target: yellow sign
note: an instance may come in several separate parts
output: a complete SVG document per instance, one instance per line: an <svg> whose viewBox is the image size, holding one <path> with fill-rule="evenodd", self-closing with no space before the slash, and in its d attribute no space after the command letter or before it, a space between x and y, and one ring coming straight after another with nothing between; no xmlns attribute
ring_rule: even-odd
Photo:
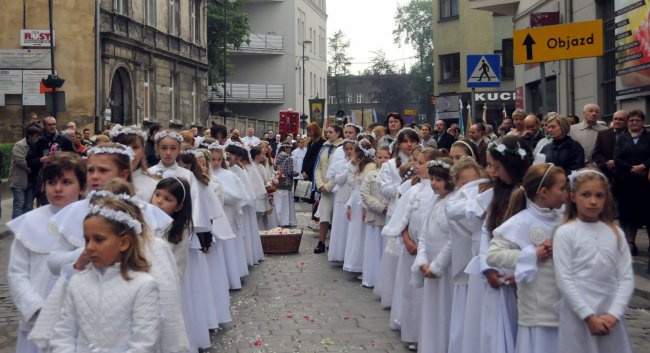
<svg viewBox="0 0 650 353"><path fill-rule="evenodd" d="M603 55L603 20L590 21L532 28L513 31L514 59L515 64L522 64L591 57Z"/></svg>
<svg viewBox="0 0 650 353"><path fill-rule="evenodd" d="M416 110L404 110L403 112L405 116L415 116L416 114Z"/></svg>

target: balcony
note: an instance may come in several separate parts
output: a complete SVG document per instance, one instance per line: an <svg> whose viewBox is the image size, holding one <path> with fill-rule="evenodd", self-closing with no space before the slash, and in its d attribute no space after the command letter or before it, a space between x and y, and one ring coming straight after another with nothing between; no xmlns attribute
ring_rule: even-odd
<svg viewBox="0 0 650 353"><path fill-rule="evenodd" d="M472 9L488 11L503 15L512 16L516 15L518 8L520 0L469 0L469 7Z"/></svg>
<svg viewBox="0 0 650 353"><path fill-rule="evenodd" d="M256 33L253 32L249 34L248 43L243 43L239 49L230 52L231 55L242 54L269 54L276 55L284 53L283 40L283 35Z"/></svg>
<svg viewBox="0 0 650 353"><path fill-rule="evenodd" d="M227 103L268 103L279 104L284 103L284 85L280 84L233 84L229 83L226 85L227 91ZM219 84L208 88L208 99L210 103L219 103L223 101L223 84Z"/></svg>

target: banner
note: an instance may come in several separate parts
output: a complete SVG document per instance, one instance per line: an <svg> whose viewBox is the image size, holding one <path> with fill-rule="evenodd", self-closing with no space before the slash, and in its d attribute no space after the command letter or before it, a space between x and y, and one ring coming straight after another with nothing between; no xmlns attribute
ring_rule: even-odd
<svg viewBox="0 0 650 353"><path fill-rule="evenodd" d="M650 45L650 38L647 34L650 29L650 6L645 0L615 0L615 26L616 74L616 91L617 99L624 99L647 94L650 89L650 52L646 50Z"/></svg>
<svg viewBox="0 0 650 353"><path fill-rule="evenodd" d="M309 114L311 122L315 122L319 124L322 128L324 123L325 109L325 99L309 99L309 110L310 114Z"/></svg>

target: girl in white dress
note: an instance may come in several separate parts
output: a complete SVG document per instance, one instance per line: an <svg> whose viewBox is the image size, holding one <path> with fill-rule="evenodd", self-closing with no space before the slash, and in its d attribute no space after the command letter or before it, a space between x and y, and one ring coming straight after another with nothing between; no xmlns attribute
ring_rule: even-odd
<svg viewBox="0 0 650 353"><path fill-rule="evenodd" d="M241 277L245 277L249 274L246 256L246 251L243 227L243 213L241 209L249 198L247 191L242 182L235 174L228 170L227 164L225 160L225 155L224 146L214 143L209 146L211 157L211 178L212 182L219 182L223 190L223 195L224 209L232 230L235 235L235 251L224 252L227 264L236 264L238 278L234 278L234 271L231 272L231 266L228 266L229 271L228 276L231 289L241 289Z"/></svg>
<svg viewBox="0 0 650 353"><path fill-rule="evenodd" d="M263 183L266 193L263 199L265 211L263 212L258 212L258 223L263 224L262 230L268 230L278 227L279 223L274 200L277 188L278 181L273 168L274 161L273 163L264 153L268 148L254 147L250 149L252 161L252 167L256 167L256 171Z"/></svg>
<svg viewBox="0 0 650 353"><path fill-rule="evenodd" d="M428 218L437 199L430 186L429 175L426 165L430 161L446 155L433 148L426 148L418 154L417 159L412 163L416 174L405 183L412 185L398 200L395 212L382 231L382 235L387 239L396 238L402 245L398 260L389 325L393 329L400 329L402 341L408 343L410 350L417 350L421 322L422 290L421 285L414 288L410 285L411 279L411 268L416 257L419 239L424 221Z"/></svg>
<svg viewBox="0 0 650 353"><path fill-rule="evenodd" d="M559 210L563 205L566 198L566 177L562 169L551 164L544 163L530 167L525 175L520 188L514 191L506 215L507 221L493 231L494 237L490 242L487 264L496 268L500 267L514 270L515 279L517 284L518 314L518 327L516 345L517 353L527 353L557 352L558 347L557 343L558 333L558 316L554 306L559 300L559 292L556 285L552 257L552 235L562 220L563 212Z"/></svg>
<svg viewBox="0 0 650 353"><path fill-rule="evenodd" d="M478 186L488 180L479 178L484 172L474 159L471 153L455 160L452 170L452 176L457 190L449 199L445 211L450 230L452 251L451 267L454 285L452 303L452 310L450 326L449 353L460 353L463 349L463 336L468 290L469 275L464 270L474 255L472 251L472 238L473 230L478 227L480 232L481 221L478 225L468 221L464 214L469 199L473 198L478 192ZM455 146L451 145L454 153Z"/></svg>
<svg viewBox="0 0 650 353"><path fill-rule="evenodd" d="M295 209L293 187L293 179L298 173L294 168L294 162L291 153L291 144L287 143L283 143L278 146L278 150L275 162L277 172L278 184L274 199L274 208L277 212L277 218L281 227L292 227L297 226L297 222Z"/></svg>
<svg viewBox="0 0 650 353"><path fill-rule="evenodd" d="M248 152L241 144L235 143L231 143L226 146L227 159L231 171L236 174L245 185L246 190L249 191L249 202L245 204L242 210L244 219L243 223L246 249L246 256L249 266L258 264L264 257L259 230L258 220L256 212L256 204L257 198L256 194L263 193L266 195L266 191L258 190L265 188L259 182L254 184L249 175L243 167L243 161L248 159Z"/></svg>
<svg viewBox="0 0 650 353"><path fill-rule="evenodd" d="M627 353L632 351L624 319L624 311L634 290L634 279L629 249L626 245L623 231L614 224L612 213L613 200L607 180L604 175L594 169L583 169L570 175L570 196L565 215L566 222L556 230L553 242L553 256L556 280L561 296L559 311L559 325L558 352L587 353L616 352Z"/></svg>
<svg viewBox="0 0 650 353"><path fill-rule="evenodd" d="M371 264L366 264L364 259L366 244L365 236L366 234L365 223L362 216L364 212L361 197L361 186L365 177L368 173L377 169L376 164L373 159L375 152L371 142L365 138L356 144L352 153L349 167L352 180L353 189L350 197L347 203L347 216L350 221L347 238L343 269L350 272L361 273L366 265L368 269L373 268L363 282L364 278L362 276L362 282L367 287L374 287L375 277L379 260L376 267ZM368 247L369 251L370 261L374 259L380 260L381 252L383 251L381 238L373 237ZM370 250L377 247L378 251Z"/></svg>
<svg viewBox="0 0 650 353"><path fill-rule="evenodd" d="M33 210L7 223L7 227L13 232L14 238L11 248L8 266L8 283L13 302L19 314L19 328L16 353L38 353L38 348L34 343L27 340L29 333L40 313L53 282L46 263L50 252L56 249L58 238L47 228L47 220L64 207L78 200L83 193L86 182L86 166L82 159L76 154L65 152L61 152L50 158L42 167L43 188L49 204Z"/></svg>
<svg viewBox="0 0 650 353"><path fill-rule="evenodd" d="M386 220L389 221L392 215L399 196L398 186L404 181L400 175L399 170L402 164L408 162L414 149L416 148L420 141L419 135L414 129L406 128L399 131L395 141L392 145L391 154L391 160L384 164L380 170L378 176L378 180L380 188L380 192L389 202ZM385 246L380 265L379 273L373 293L381 296L381 304L385 307L390 307L393 297L393 292L397 268L397 264L401 251L401 245L398 238L385 239Z"/></svg>
<svg viewBox="0 0 650 353"><path fill-rule="evenodd" d="M82 254L85 242L83 236L83 219L88 213L90 200L94 197L99 197L98 190L103 189L107 192L117 194L130 199L133 193L130 175L130 163L134 157L129 147L115 143L106 143L95 146L88 151L87 165L87 187L92 192L86 199L70 204L50 218L48 227L58 234L57 251L52 251L48 259L48 267L54 276L61 275L53 289L30 336L41 347L46 347L52 336L52 323L57 321L68 281L73 270L83 270L89 262L88 258ZM160 348L162 352L185 352L189 347L183 317L180 307L180 283L176 269L174 257L168 245L160 238L173 220L156 206L137 200L143 212L144 220L150 230L143 238L144 252L151 266L149 273L155 278L159 286L162 309L162 322L160 340Z"/></svg>
<svg viewBox="0 0 650 353"><path fill-rule="evenodd" d="M342 142L341 146L338 150L345 152L345 158L337 161L328 168L328 178L334 181L336 186L332 189L334 204L332 212L331 232L328 253L328 260L334 262L343 262L345 259L348 232L350 221L347 216L347 209L346 205L350 198L353 186L353 168L350 162L355 148L356 141L347 139Z"/></svg>
<svg viewBox="0 0 650 353"><path fill-rule="evenodd" d="M149 174L148 169L144 155L144 147L147 140L147 133L137 128L123 127L117 125L110 131L111 141L131 147L134 153L134 158L131 164L131 172L133 186L136 196L146 202L150 201L158 181Z"/></svg>
<svg viewBox="0 0 650 353"><path fill-rule="evenodd" d="M141 235L148 230L143 220L140 208L136 205L124 200L108 198L98 198L93 201L84 222L84 237L86 241L84 252L90 262L86 270L74 274L70 280L61 313L61 319L55 323L50 347L52 352L63 353L101 351L118 351L137 350L141 352L157 352L161 327L161 305L157 280L147 273L150 267L142 248Z"/></svg>
<svg viewBox="0 0 650 353"><path fill-rule="evenodd" d="M378 169L367 172L361 187L361 199L365 214L363 218L366 230L364 248L364 256L362 286L373 288L375 284L384 247L383 240L381 232L384 225L388 203L379 192L377 180ZM389 160L389 152L387 147L381 148L374 154L374 148L369 149L360 143L358 147L365 154L371 155L376 154L374 160L378 168L383 164Z"/></svg>
<svg viewBox="0 0 650 353"><path fill-rule="evenodd" d="M511 194L520 185L524 175L532 162L533 158L529 145L518 136L505 136L496 143L489 144L487 152L488 171L494 178L494 188L483 197L482 193L477 199L479 204L484 205L489 198L486 217L483 228L479 253L479 270L485 277L489 286L485 287L480 313L480 326L479 341L480 351L484 353L511 353L515 351L515 342L517 335L517 305L513 271L501 268L491 268L486 264L485 259L487 255L489 241L493 238L492 232L505 221L505 217Z"/></svg>
<svg viewBox="0 0 650 353"><path fill-rule="evenodd" d="M199 193L202 197L202 201L199 207L207 208L210 212L205 212L212 223L211 231L197 234L190 241L190 248L200 250L204 253L196 253L197 257L205 255L209 270L209 278L198 276L191 278L193 294L210 284L212 288L212 296L207 296L208 300L213 300L217 311L218 325L232 321L230 310L229 285L225 260L223 252L223 242L227 239L235 239L228 223L220 201L211 186L210 179L203 171L198 162L197 157L203 153L195 150L182 151L179 157L179 165L191 171L198 182ZM200 295L192 299L200 302ZM192 250L191 255L196 252Z"/></svg>
<svg viewBox="0 0 650 353"><path fill-rule="evenodd" d="M411 269L415 277L424 276L424 281L420 333L418 344L418 352L447 352L448 347L453 287L453 281L451 267L451 241L448 223L444 211L449 200L454 191L455 187L450 175L452 159L446 158L439 158L426 163L430 179L430 185L437 197L437 200L425 222L418 242L416 258Z"/></svg>

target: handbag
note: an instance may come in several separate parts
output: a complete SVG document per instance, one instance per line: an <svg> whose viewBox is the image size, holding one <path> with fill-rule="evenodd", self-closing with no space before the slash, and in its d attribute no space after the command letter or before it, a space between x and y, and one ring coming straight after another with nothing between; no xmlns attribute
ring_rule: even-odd
<svg viewBox="0 0 650 353"><path fill-rule="evenodd" d="M294 194L295 197L304 198L310 198L312 189L312 183L311 181L303 180L298 180Z"/></svg>

